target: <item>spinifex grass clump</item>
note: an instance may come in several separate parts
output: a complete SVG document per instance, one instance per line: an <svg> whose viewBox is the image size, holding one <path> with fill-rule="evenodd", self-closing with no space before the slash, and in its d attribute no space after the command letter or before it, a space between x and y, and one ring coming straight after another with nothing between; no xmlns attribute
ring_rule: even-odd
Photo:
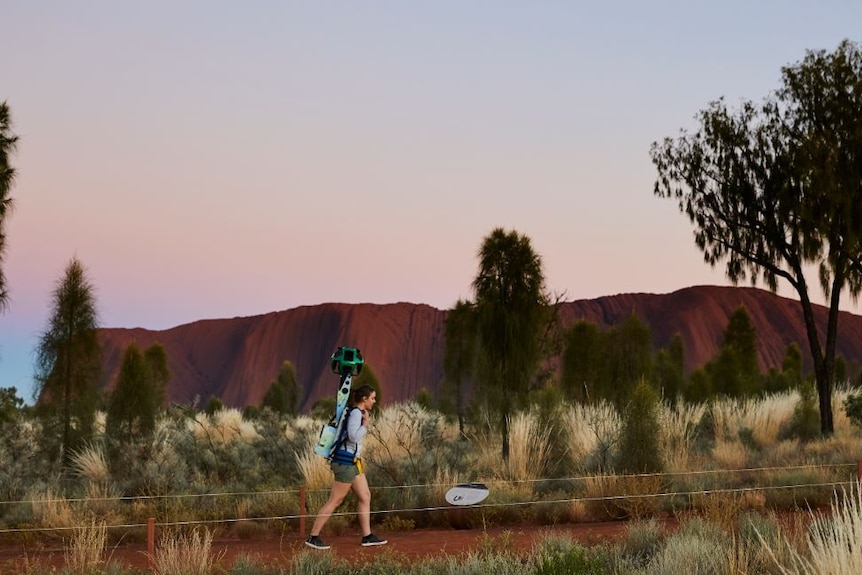
<svg viewBox="0 0 862 575"><path fill-rule="evenodd" d="M601 573L608 571L607 558L602 554L597 552L597 548L590 548L577 544L572 544L568 549L545 553L540 553L535 560L535 575L563 575Z"/></svg>
<svg viewBox="0 0 862 575"><path fill-rule="evenodd" d="M698 424L702 419L707 410L706 404L700 403L681 403L671 406L664 406L659 410L660 424L664 435L666 464L667 469L673 471L688 469L693 466L700 466L702 454L696 447L700 439L698 428Z"/></svg>
<svg viewBox="0 0 862 575"><path fill-rule="evenodd" d="M648 564L644 572L650 575L723 575L727 574L726 564L732 543L728 535L719 528L711 525L699 519L694 519L683 524L678 531L669 536L662 547Z"/></svg>
<svg viewBox="0 0 862 575"><path fill-rule="evenodd" d="M204 529L202 534L197 528L189 533L176 532L172 533L166 533L160 538L153 560L156 572L160 575L209 575L217 558L213 556L211 551L213 535L209 530Z"/></svg>
<svg viewBox="0 0 862 575"><path fill-rule="evenodd" d="M722 397L710 402L714 425L716 440L736 441L739 437L739 430L749 429L754 443L762 449L775 445L779 440L780 429L791 419L795 407L799 400L799 394L795 391L787 391L756 398L738 399Z"/></svg>
<svg viewBox="0 0 862 575"><path fill-rule="evenodd" d="M583 404L577 403L563 407L560 424L561 432L561 440L567 444L574 471L589 472L608 469L610 466L611 456L615 447L621 423L619 414L609 402L599 402L592 404Z"/></svg>
<svg viewBox="0 0 862 575"><path fill-rule="evenodd" d="M627 525L625 536L617 547L617 551L628 564L641 567L647 565L658 552L662 548L666 535L658 521L654 519L636 520Z"/></svg>
<svg viewBox="0 0 862 575"><path fill-rule="evenodd" d="M99 568L105 563L105 555L107 540L107 528L105 523L94 520L72 531L72 536L64 543L66 568L75 574L86 575L99 572Z"/></svg>
<svg viewBox="0 0 862 575"><path fill-rule="evenodd" d="M539 419L537 410L517 414L511 418L509 429L509 458L502 464L503 478L511 481L526 483L543 477L549 463L550 445L552 427L546 422Z"/></svg>
<svg viewBox="0 0 862 575"><path fill-rule="evenodd" d="M82 518L73 507L70 501L48 489L47 491L30 491L27 497L32 507L32 518L35 525L61 529L77 527Z"/></svg>
<svg viewBox="0 0 862 575"><path fill-rule="evenodd" d="M789 558L782 558L775 554L773 547L766 538L762 538L763 545L767 548L784 575L856 575L862 572L862 485L858 483L849 491L843 490L835 495L832 514L813 516L807 539L808 548L807 552L791 550Z"/></svg>

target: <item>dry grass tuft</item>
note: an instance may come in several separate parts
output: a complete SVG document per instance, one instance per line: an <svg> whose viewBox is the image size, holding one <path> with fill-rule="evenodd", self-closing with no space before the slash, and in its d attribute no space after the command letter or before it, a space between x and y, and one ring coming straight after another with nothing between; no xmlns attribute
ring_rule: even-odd
<svg viewBox="0 0 862 575"><path fill-rule="evenodd" d="M296 454L297 462L308 490L317 490L328 489L332 482L333 477L327 460L313 452L313 446L309 446L304 452Z"/></svg>
<svg viewBox="0 0 862 575"><path fill-rule="evenodd" d="M160 538L159 545L155 553L154 562L155 572L161 575L207 575L212 572L212 568L217 558L212 556L211 550L213 534L205 528L202 535L198 529L194 529L190 534L177 533L167 533Z"/></svg>
<svg viewBox="0 0 862 575"><path fill-rule="evenodd" d="M619 476L613 474L585 477L585 484L584 503L589 517L601 521L623 519L628 513L617 504L617 497L621 495L620 480Z"/></svg>
<svg viewBox="0 0 862 575"><path fill-rule="evenodd" d="M107 462L103 450L93 446L88 446L73 454L71 463L73 471L79 476L93 483L102 483L107 482L110 476Z"/></svg>
<svg viewBox="0 0 862 575"><path fill-rule="evenodd" d="M62 497L55 495L51 489L41 492L31 492L26 498L30 503L32 507L32 516L36 524L43 527L50 527L62 529L75 527L79 525L79 518L72 507L68 500Z"/></svg>
<svg viewBox="0 0 862 575"><path fill-rule="evenodd" d="M784 553L779 554L775 547L775 543L768 541L758 533L761 543L783 575L857 575L862 572L862 486L858 481L850 494L843 490L841 495L836 494L833 505L834 509L832 514L825 516L815 516L812 512L812 519L807 538L808 553L798 550L785 536L782 545Z"/></svg>
<svg viewBox="0 0 862 575"><path fill-rule="evenodd" d="M669 470L676 471L688 469L695 456L691 447L696 437L697 423L701 420L707 409L706 404L702 403L688 404L681 403L673 407L663 405L659 412L665 443L666 460Z"/></svg>
<svg viewBox="0 0 862 575"><path fill-rule="evenodd" d="M564 410L561 418L562 428L568 431L568 435L561 439L568 444L573 460L584 460L590 455L603 450L607 450L614 441L619 431L621 424L619 415L612 405L606 402L602 402L595 404L575 404Z"/></svg>
<svg viewBox="0 0 862 575"><path fill-rule="evenodd" d="M734 441L740 429L749 429L754 440L762 447L768 447L778 443L779 432L783 425L791 419L794 410L800 398L797 391L789 391L760 397L744 399L726 398L719 398L712 403L712 414L714 418L717 440Z"/></svg>
<svg viewBox="0 0 862 575"><path fill-rule="evenodd" d="M744 468L747 460L747 453L745 448L739 441L723 439L716 442L714 449L712 451L713 459L720 469L737 469Z"/></svg>
<svg viewBox="0 0 862 575"><path fill-rule="evenodd" d="M537 411L516 414L510 421L509 433L510 433L509 457L504 466L504 472L507 479L520 482L532 481L542 476L547 466L550 452L550 433L551 427L539 420L539 415Z"/></svg>
<svg viewBox="0 0 862 575"><path fill-rule="evenodd" d="M445 501L445 494L451 487L464 481L456 469L438 467L435 472L435 476L432 487L432 501L441 504Z"/></svg>
<svg viewBox="0 0 862 575"><path fill-rule="evenodd" d="M680 513L681 517L696 518L702 518L712 525L716 525L726 532L734 532L739 528L738 520L748 511L761 510L765 507L766 497L762 492L752 491L741 491L743 492L720 493L709 493L692 496L691 505L691 511Z"/></svg>
<svg viewBox="0 0 862 575"><path fill-rule="evenodd" d="M212 416L202 413L197 414L188 424L189 428L196 440L205 440L209 442L226 445L238 440L246 442L250 442L260 437L252 422L244 420L241 411L235 408L217 410Z"/></svg>
<svg viewBox="0 0 862 575"><path fill-rule="evenodd" d="M100 568L105 562L105 552L107 540L107 527L105 523L93 521L72 531L72 536L65 543L64 552L66 568L73 573L83 575L101 572Z"/></svg>
<svg viewBox="0 0 862 575"><path fill-rule="evenodd" d="M809 533L809 546L811 554L810 568L805 572L813 574L846 575L862 573L862 491L858 482L852 493L842 492L841 498L836 493L833 515L828 517L816 517Z"/></svg>

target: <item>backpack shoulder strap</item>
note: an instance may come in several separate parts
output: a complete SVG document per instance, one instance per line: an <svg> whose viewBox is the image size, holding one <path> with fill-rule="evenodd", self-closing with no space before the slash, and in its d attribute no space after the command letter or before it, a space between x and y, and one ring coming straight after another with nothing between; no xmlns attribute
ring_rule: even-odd
<svg viewBox="0 0 862 575"><path fill-rule="evenodd" d="M333 453L343 447L346 442L348 437L347 426L349 417L353 410L359 409L355 407L348 407L344 414L340 423L339 432L336 441L333 445L331 453Z"/></svg>

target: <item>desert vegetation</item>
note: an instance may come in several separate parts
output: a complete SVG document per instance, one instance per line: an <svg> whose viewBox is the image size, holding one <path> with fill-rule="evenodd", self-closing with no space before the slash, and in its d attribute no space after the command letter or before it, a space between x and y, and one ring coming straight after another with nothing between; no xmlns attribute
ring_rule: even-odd
<svg viewBox="0 0 862 575"><path fill-rule="evenodd" d="M498 569L519 573L683 573L682 564L705 573L842 573L818 569L846 547L854 549L860 497L854 489L862 435L844 409L850 390L836 391L836 429L832 437L809 440L793 435L794 415L805 398L796 390L746 399L723 398L696 404L662 402L651 393L619 410L609 402L590 404L561 402L552 408L535 406L510 418L508 458L500 459L501 437L493 420L476 418L463 433L456 419L413 402L386 406L375 416L365 455L374 493L374 521L385 531L452 526L478 528L498 526L514 529L525 522L548 526L546 542L527 560L511 556L502 542L491 541L462 565L479 573ZM122 572L110 559L110 548L125 540L142 540L150 516L160 527L157 564L174 565L160 573L210 573L222 568L207 550L214 535L298 537L302 492L311 513L324 501L331 476L324 460L311 452L322 421L305 416L279 415L267 408L248 420L236 409L221 409L211 414L177 407L158 415L153 433L132 440L128 448L141 457L125 457L121 468L111 467L103 417L96 417L96 434L88 445L72 453L70 473L46 474L39 463L39 420L22 414L5 422L0 449L0 536L7 545L36 540L61 542L67 550L67 569L77 573ZM628 536L615 546L586 547L554 535L554 524L628 518ZM465 481L481 481L490 487L490 498L458 515L449 514L442 495L449 486ZM809 531L784 533L774 516L784 510L817 510ZM290 572L354 572L334 559L299 555ZM354 517L348 506L331 521L333 531L353 529ZM654 518L670 514L680 519L681 528L673 534L662 532ZM444 570L445 558L410 566L417 572ZM265 572L266 567L247 558L231 572ZM175 567L187 559L197 566Z"/></svg>
<svg viewBox="0 0 862 575"><path fill-rule="evenodd" d="M797 292L807 331L808 375L798 343L790 343L781 369L759 372L756 336L744 308L731 315L718 356L687 374L679 336L657 351L648 328L635 315L604 333L584 321L562 328L545 285L541 259L525 234L496 227L481 244L473 300L459 301L447 317L445 373L440 401L424 392L420 401L388 405L374 414L363 457L372 482L375 521L383 532L445 526L481 528L533 524L547 526L547 536L526 556L514 552L508 537L488 538L468 556L427 558L407 566L394 555L356 566L328 554L298 553L287 570L243 558L225 567L211 553L214 536L299 535L303 519L324 501L331 477L326 462L311 451L330 404L304 415L296 413L300 393L293 365L283 362L261 405L240 410L210 396L201 411L196 404L164 406L169 378L165 349L128 347L112 391L97 389L102 364L95 293L82 262L73 257L52 294L49 324L37 347L38 404L25 408L13 388L0 391L0 541L17 546L53 541L64 545L66 573L122 573L127 569L111 561L110 546L147 537L151 525L159 525L159 546L151 553L152 571L163 574L252 573L434 573L675 575L680 574L859 574L862 500L857 474L862 446L862 397L837 352L839 296L862 294L861 234L859 201L860 46L845 40L834 53L809 52L801 62L782 69L782 85L759 105L748 101L733 111L720 99L698 115L699 130L654 143L650 154L658 172L655 195L673 200L695 226L695 242L710 264L724 263L731 281L763 281L773 292L783 279ZM584 546L554 532L555 524L627 519L626 537L611 544ZM15 145L5 103L0 108L0 255L13 173L6 158ZM442 496L450 486L467 481L485 483L492 493L486 501L451 514ZM816 324L805 269L814 266L830 303L826 330ZM52 569L25 559L3 568L38 575ZM345 509L327 525L332 530L351 528L356 516ZM790 529L777 518L787 510L806 518ZM680 529L666 532L656 518L677 517ZM5 279L0 268L0 309L6 302Z"/></svg>

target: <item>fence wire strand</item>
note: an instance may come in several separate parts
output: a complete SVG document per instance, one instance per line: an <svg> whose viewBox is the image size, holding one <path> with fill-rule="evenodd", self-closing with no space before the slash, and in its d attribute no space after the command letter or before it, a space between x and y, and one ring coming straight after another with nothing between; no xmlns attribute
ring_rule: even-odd
<svg viewBox="0 0 862 575"><path fill-rule="evenodd" d="M490 509L536 505L546 505L584 503L638 499L673 498L811 488L846 488L860 485L856 481L838 481L815 483L800 483L789 485L768 485L654 493L610 495L590 497L578 497L498 503L488 503L465 506L433 506L379 510L371 510L372 515L420 513L465 509ZM805 465L785 467L769 467L679 472L535 479L518 481L490 480L483 483L494 485L565 481L569 482L602 479L631 479L657 477L715 474L787 471L813 469L857 468L857 464L830 464L826 465ZM65 499L59 498L42 500L0 501L0 504L42 504L64 502L86 503L111 501L130 502L141 500L217 497L238 497L301 494L302 488L267 491L164 495ZM201 525L230 524L245 522L286 521L314 518L317 514L299 514L256 517L189 520L156 522L155 526L165 528ZM11 528L0 529L0 534L73 531L88 528L84 526L47 526L43 527ZM413 484L409 485L376 487L371 490L450 487L450 484ZM148 523L106 524L107 529L133 529L147 527ZM357 511L333 512L333 517L351 517L359 515ZM319 493L328 489L306 490L307 493Z"/></svg>

